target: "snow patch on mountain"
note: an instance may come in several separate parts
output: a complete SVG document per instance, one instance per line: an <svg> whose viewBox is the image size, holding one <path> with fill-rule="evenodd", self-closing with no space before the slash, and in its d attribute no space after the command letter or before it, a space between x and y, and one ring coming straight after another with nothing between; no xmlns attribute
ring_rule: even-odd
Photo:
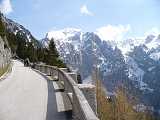
<svg viewBox="0 0 160 120"><path fill-rule="evenodd" d="M67 46L67 44L72 44L75 50L78 50L79 49L81 44L80 43L80 38L81 34L82 34L80 29L72 28L65 28L65 29L57 31L52 31L48 32L47 36L45 37L49 39L49 40L53 38L55 42L57 45L57 47L58 49L62 47L63 46ZM48 42L47 40L45 41L44 39L44 43L46 47L48 46ZM66 51L67 53L70 51Z"/></svg>
<svg viewBox="0 0 160 120"><path fill-rule="evenodd" d="M152 71L155 67L155 66L148 68L148 71Z"/></svg>
<svg viewBox="0 0 160 120"><path fill-rule="evenodd" d="M147 48L152 49L154 48L155 49L160 46L160 44L159 40L155 37L154 37L151 42L150 42L146 44Z"/></svg>
<svg viewBox="0 0 160 120"><path fill-rule="evenodd" d="M140 90L149 90L147 91L153 92L153 89L149 88L147 84L144 82L143 81L143 77L145 72L140 68L139 67L133 58L128 56L125 60L127 65L128 65L128 69L129 77L131 80L138 82L137 87L138 88L140 88Z"/></svg>
<svg viewBox="0 0 160 120"><path fill-rule="evenodd" d="M56 31L52 31L48 32L47 38L51 39L54 38L56 40L66 40L67 38L75 36L75 34L79 33L80 32L82 31L80 29L72 28L66 28L61 30Z"/></svg>
<svg viewBox="0 0 160 120"><path fill-rule="evenodd" d="M160 60L160 52L158 52L150 54L150 56L153 60L157 61Z"/></svg>
<svg viewBox="0 0 160 120"><path fill-rule="evenodd" d="M134 61L134 59L128 56L126 59L126 64L128 65L129 73L129 78L132 80L141 82L143 79L144 71L138 67L137 63Z"/></svg>
<svg viewBox="0 0 160 120"><path fill-rule="evenodd" d="M45 45L45 46L49 44L49 40L53 38L55 41L56 46L60 54L60 55L68 65L75 69L82 64L82 61L84 53L81 52L85 52L86 57L89 56L96 56L97 67L99 67L99 69L103 76L106 76L112 73L112 64L106 58L102 53L102 49L101 47L103 46L101 43L110 45L110 49L111 51L115 51L116 47L121 50L121 52L125 60L125 62L128 68L128 71L129 79L136 82L135 86L141 90L144 90L153 91L153 90L149 88L147 84L143 81L143 78L145 73L146 72L141 69L133 58L128 56L128 53L133 51L133 49L137 46L145 45L143 48L146 53L153 49L158 47L157 42L158 42L160 37L156 37L152 35L151 35L146 38L134 38L123 40L117 40L119 41L113 40L100 40L100 41L94 36L98 36L94 33L85 33L80 30L80 29L71 28L67 28L65 29L56 31L52 31L48 33L46 37L47 39L43 41ZM155 60L159 59L160 57L160 52L154 53L156 52L150 53L150 57ZM89 75L86 79L86 82L90 81L91 77ZM149 68L150 71L155 68ZM94 62L95 60L91 57ZM92 48L92 52L90 51ZM103 48L103 49L107 49L105 48Z"/></svg>
<svg viewBox="0 0 160 120"><path fill-rule="evenodd" d="M22 36L23 36L23 37L26 41L27 42L33 42L35 39L30 32L30 31L25 28L21 25L15 22L10 19L6 18L3 14L0 13L0 18L1 16L2 20L5 24L6 28L8 32L13 33L16 35L18 34Z"/></svg>

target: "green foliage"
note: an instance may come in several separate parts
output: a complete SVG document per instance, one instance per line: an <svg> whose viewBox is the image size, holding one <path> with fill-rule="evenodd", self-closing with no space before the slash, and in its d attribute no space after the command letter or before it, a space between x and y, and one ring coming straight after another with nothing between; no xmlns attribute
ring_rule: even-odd
<svg viewBox="0 0 160 120"><path fill-rule="evenodd" d="M66 65L62 62L63 61L59 59L59 55L57 50L55 46L54 40L52 38L49 45L49 48L48 49L44 49L44 61L49 65L60 67L66 67Z"/></svg>
<svg viewBox="0 0 160 120"><path fill-rule="evenodd" d="M2 18L2 14L0 12L0 36L4 37L5 35L5 28Z"/></svg>
<svg viewBox="0 0 160 120"><path fill-rule="evenodd" d="M19 31L15 36L15 34L8 32L7 32L6 36L13 55L16 55L22 59L30 58L28 59L32 62L41 62L39 61L46 63L46 64L60 67L66 67L64 63L59 59L59 55L57 51L55 46L53 38L50 42L49 47L50 48L45 48L39 47L36 43L37 41L33 39L34 40L31 40L32 42L27 42L27 41L21 33ZM36 41L34 42L32 41Z"/></svg>
<svg viewBox="0 0 160 120"><path fill-rule="evenodd" d="M17 45L17 39L15 35L11 33L8 33L7 35L7 39L12 52L12 53L16 53Z"/></svg>
<svg viewBox="0 0 160 120"><path fill-rule="evenodd" d="M7 71L9 67L9 65L5 66L4 68L0 68L0 78L6 71L7 73Z"/></svg>
<svg viewBox="0 0 160 120"><path fill-rule="evenodd" d="M51 39L49 46L50 55L54 56L55 58L59 57L59 55L56 49L55 44L53 39Z"/></svg>
<svg viewBox="0 0 160 120"><path fill-rule="evenodd" d="M49 65L51 65L61 67L65 67L65 64L59 59L59 55L57 51L55 46L53 38L50 42L49 47L50 48L44 48L40 45L39 41L38 41L31 35L30 39L32 40L28 41L24 32L23 34L23 31L19 31L15 34L9 31L7 31L6 27L5 29L5 25L2 19L3 18L3 14L0 13L0 36L4 37L5 35L8 41L9 47L11 48L12 54L14 57L15 55L23 59L30 58L28 59L32 62L43 62Z"/></svg>

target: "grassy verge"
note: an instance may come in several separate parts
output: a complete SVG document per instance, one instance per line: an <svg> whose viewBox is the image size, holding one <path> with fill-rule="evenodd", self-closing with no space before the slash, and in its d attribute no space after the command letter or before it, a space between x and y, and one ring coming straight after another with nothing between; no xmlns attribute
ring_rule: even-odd
<svg viewBox="0 0 160 120"><path fill-rule="evenodd" d="M6 71L7 73L8 68L9 70L9 65L5 66L4 68L0 68L0 78Z"/></svg>

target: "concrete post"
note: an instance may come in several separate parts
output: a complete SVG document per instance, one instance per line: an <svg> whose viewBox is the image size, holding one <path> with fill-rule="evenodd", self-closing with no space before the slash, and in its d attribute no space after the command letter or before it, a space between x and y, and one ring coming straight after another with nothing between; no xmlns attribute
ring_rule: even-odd
<svg viewBox="0 0 160 120"><path fill-rule="evenodd" d="M51 76L51 71L50 73L51 69L50 67L47 67L47 75L50 76Z"/></svg>
<svg viewBox="0 0 160 120"><path fill-rule="evenodd" d="M84 95L88 102L95 114L97 114L97 109L96 94L96 89L94 85L90 84L78 84L79 89L82 91Z"/></svg>
<svg viewBox="0 0 160 120"><path fill-rule="evenodd" d="M68 72L68 69L66 68L60 68L60 70L62 70L66 72Z"/></svg>
<svg viewBox="0 0 160 120"><path fill-rule="evenodd" d="M77 74L72 72L73 73L66 73L71 76L74 81L78 84L77 75Z"/></svg>

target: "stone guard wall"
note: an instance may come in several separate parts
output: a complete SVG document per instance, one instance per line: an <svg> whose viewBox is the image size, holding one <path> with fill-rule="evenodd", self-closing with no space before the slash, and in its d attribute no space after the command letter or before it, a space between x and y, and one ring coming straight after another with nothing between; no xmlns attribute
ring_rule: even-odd
<svg viewBox="0 0 160 120"><path fill-rule="evenodd" d="M77 80L74 74L68 73L66 68L62 68L60 69L56 67L52 66L42 65L36 65L35 68L36 69L46 74L50 75L54 78L57 77L61 82L63 86L66 93L70 99L72 104L72 108L73 118L75 120L99 120L96 115L96 101L95 90L95 86L91 85L84 85L86 86L77 83Z"/></svg>

